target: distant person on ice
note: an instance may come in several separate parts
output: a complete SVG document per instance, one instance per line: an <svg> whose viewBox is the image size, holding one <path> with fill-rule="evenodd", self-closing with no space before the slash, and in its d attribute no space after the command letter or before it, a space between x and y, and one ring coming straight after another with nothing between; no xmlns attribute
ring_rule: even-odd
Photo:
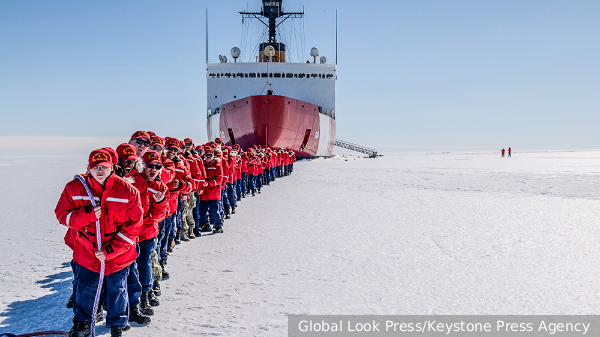
<svg viewBox="0 0 600 337"><path fill-rule="evenodd" d="M508 156L510 159L511 155L511 149L509 146L508 151Z"/></svg>
<svg viewBox="0 0 600 337"><path fill-rule="evenodd" d="M504 147L501 151L502 157L506 156L505 155L505 151Z"/></svg>
<svg viewBox="0 0 600 337"><path fill-rule="evenodd" d="M92 310L94 305L96 291L99 281L100 261L105 261L105 282L107 286L106 310L107 312L106 323L111 329L111 336L121 336L121 330L128 325L128 300L127 285L128 267L137 257L135 242L142 229L143 210L139 192L131 185L113 173L113 166L110 153L102 149L91 151L89 158L89 174L82 175L98 205L93 207L89 196L82 182L77 179L70 181L65 187L55 209L55 213L60 223L77 231L73 252L74 270L77 278L73 325L71 332L71 337L89 336L91 329ZM96 247L96 222L99 218L102 247Z"/></svg>

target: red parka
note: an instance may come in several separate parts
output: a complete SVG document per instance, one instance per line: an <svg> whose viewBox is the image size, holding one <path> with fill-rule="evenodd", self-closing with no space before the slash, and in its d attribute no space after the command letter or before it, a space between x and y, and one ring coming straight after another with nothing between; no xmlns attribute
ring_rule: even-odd
<svg viewBox="0 0 600 337"><path fill-rule="evenodd" d="M137 255L135 244L142 228L143 211L139 192L133 186L114 174L108 177L104 188L88 174L83 176L87 182L95 199L99 203L102 210L100 225L102 248L107 258L105 268L106 276L118 271L128 266L136 259ZM78 234L74 243L73 257L76 262L85 268L96 272L100 272L100 261L96 258L95 253L98 249L96 241L96 217L89 197L82 183L78 180L74 179L66 185L55 209L55 213L59 222L66 226L77 230Z"/></svg>
<svg viewBox="0 0 600 337"><path fill-rule="evenodd" d="M161 221L169 215L168 187L165 183L159 180L155 180L153 181L147 182L148 186L149 198L150 203L148 212L146 212L143 222L143 230L139 237L139 241L155 238L159 231L159 222ZM166 196L160 202L156 202L153 195L159 192L162 193Z"/></svg>
<svg viewBox="0 0 600 337"><path fill-rule="evenodd" d="M205 188L204 192L201 196L201 200L221 200L221 185L223 177L222 168L221 164L219 159L208 162L205 166L206 172L207 172L206 181L208 184Z"/></svg>

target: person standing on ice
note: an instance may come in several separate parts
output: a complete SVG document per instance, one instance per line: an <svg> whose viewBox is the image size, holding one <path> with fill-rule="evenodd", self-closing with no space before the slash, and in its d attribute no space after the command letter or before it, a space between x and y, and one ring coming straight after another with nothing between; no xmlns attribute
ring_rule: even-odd
<svg viewBox="0 0 600 337"><path fill-rule="evenodd" d="M147 184L150 197L150 203L149 208L144 217L144 226L142 232L139 237L137 264L139 272L139 278L141 286L141 296L139 300L140 306L144 314L153 316L154 312L151 306L159 306L159 301L152 289L155 284L153 276L151 256L155 249L156 245L156 238L159 232L158 223L164 219L169 214L169 205L166 195L168 192L168 188L166 184L159 179L162 168L162 162L160 153L150 150L144 154L143 158L145 166L142 174Z"/></svg>
<svg viewBox="0 0 600 337"><path fill-rule="evenodd" d="M56 206L55 213L58 220L61 224L79 231L73 249L74 268L77 278L73 325L71 332L72 337L90 336L92 315L96 291L98 286L101 261L105 261L105 267L107 326L111 327L111 336L121 336L122 329L128 325L128 309L127 278L130 264L137 258L135 242L142 229L143 210L139 192L131 185L114 174L110 155L106 150L98 149L91 152L88 159L89 173L82 176L88 186L93 197L98 206L94 207L83 183L77 179L70 181L65 187ZM96 232L96 220L99 220L100 234ZM97 247L97 234L101 240L101 247Z"/></svg>
<svg viewBox="0 0 600 337"><path fill-rule="evenodd" d="M219 210L219 202L221 198L221 185L223 177L222 168L219 159L214 156L211 146L205 149L205 161L204 165L206 170L205 188L204 192L200 195L201 200L200 205L200 217L206 219L208 215L214 228L213 232L222 234L222 219ZM210 231L210 223L202 223L202 231Z"/></svg>
<svg viewBox="0 0 600 337"><path fill-rule="evenodd" d="M137 157L141 159L143 155L148 149L151 144L151 136L145 131L136 131L131 137L129 143L131 145L133 145L137 153Z"/></svg>
<svg viewBox="0 0 600 337"><path fill-rule="evenodd" d="M508 156L510 159L511 155L511 147L509 147L508 150Z"/></svg>
<svg viewBox="0 0 600 337"><path fill-rule="evenodd" d="M144 215L148 212L150 205L147 182L140 172L143 172L143 165L138 159L136 150L133 145L123 143L117 147L118 165L115 170L115 174L134 186L140 194ZM141 312L140 308L142 289L142 284L140 281L140 271L142 274L142 279L145 274L146 263L145 256L151 254L151 249L155 247L148 247L147 244L138 242L136 248L138 257L132 263L129 267L129 273L127 281L127 288L129 300L129 320L141 324L145 324L150 322L150 317ZM140 260L144 265L138 265Z"/></svg>
<svg viewBox="0 0 600 337"><path fill-rule="evenodd" d="M504 147L501 151L502 157L506 156L505 155L505 151Z"/></svg>

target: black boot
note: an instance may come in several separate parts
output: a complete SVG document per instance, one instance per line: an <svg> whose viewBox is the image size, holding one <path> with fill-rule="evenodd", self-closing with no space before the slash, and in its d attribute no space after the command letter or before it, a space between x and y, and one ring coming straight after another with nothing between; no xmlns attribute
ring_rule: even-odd
<svg viewBox="0 0 600 337"><path fill-rule="evenodd" d="M237 197L237 201L241 201L241 196L238 195Z"/></svg>
<svg viewBox="0 0 600 337"><path fill-rule="evenodd" d="M235 214L235 207L232 207L231 212L231 214Z"/></svg>
<svg viewBox="0 0 600 337"><path fill-rule="evenodd" d="M203 232L211 232L212 230L210 224L206 223L207 224L202 225L201 230Z"/></svg>
<svg viewBox="0 0 600 337"><path fill-rule="evenodd" d="M151 321L150 317L141 313L138 307L139 306L131 306L130 309L129 317L129 321L131 321L140 324L146 324L151 322ZM110 328L114 328L114 326Z"/></svg>
<svg viewBox="0 0 600 337"><path fill-rule="evenodd" d="M122 332L123 330L121 326L116 326L116 325L111 327L111 337L122 337Z"/></svg>
<svg viewBox="0 0 600 337"><path fill-rule="evenodd" d="M104 319L103 313L104 309L104 307L102 303L99 303L98 305L98 309L96 315L96 322L102 322Z"/></svg>
<svg viewBox="0 0 600 337"><path fill-rule="evenodd" d="M90 336L91 332L91 321L80 321L74 318L73 317L73 322L74 324L70 331L70 336L73 337L86 337Z"/></svg>
<svg viewBox="0 0 600 337"><path fill-rule="evenodd" d="M169 273L167 272L166 271L164 267L166 261L165 260L161 260L159 263L162 269L162 280L168 280L169 278Z"/></svg>
<svg viewBox="0 0 600 337"><path fill-rule="evenodd" d="M156 296L161 296L161 292L160 283L159 281L155 279L153 285L152 290Z"/></svg>
<svg viewBox="0 0 600 337"><path fill-rule="evenodd" d="M200 237L201 235L201 234L200 230L199 230L195 228L194 227L193 233L194 231L194 235L197 237Z"/></svg>
<svg viewBox="0 0 600 337"><path fill-rule="evenodd" d="M176 231L175 240L175 244L178 245L180 244L180 239L181 231L179 230Z"/></svg>
<svg viewBox="0 0 600 337"><path fill-rule="evenodd" d="M213 233L223 233L223 231L222 226L218 225L213 226L215 227L213 231Z"/></svg>
<svg viewBox="0 0 600 337"><path fill-rule="evenodd" d="M260 195L261 191L261 188L258 188L258 192Z"/></svg>
<svg viewBox="0 0 600 337"><path fill-rule="evenodd" d="M140 297L140 311L145 315L150 316L154 315L154 311L149 302L149 293L154 293L151 291L142 291L142 293Z"/></svg>
<svg viewBox="0 0 600 337"><path fill-rule="evenodd" d="M73 295L72 293L66 304L66 307L69 308L73 308L73 302L74 304Z"/></svg>
<svg viewBox="0 0 600 337"><path fill-rule="evenodd" d="M156 296L153 291L149 291L148 294L148 300L150 305L153 306L158 306L160 305L160 301L159 300Z"/></svg>

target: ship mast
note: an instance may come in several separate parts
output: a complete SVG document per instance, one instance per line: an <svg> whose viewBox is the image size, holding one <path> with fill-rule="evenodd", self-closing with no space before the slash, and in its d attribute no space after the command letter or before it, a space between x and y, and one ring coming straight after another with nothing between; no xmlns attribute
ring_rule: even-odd
<svg viewBox="0 0 600 337"><path fill-rule="evenodd" d="M269 28L269 37L267 42L261 44L261 52L268 45L273 46L277 52L283 52L285 55L285 46L282 44L277 42L276 35L276 28L282 23L289 18L302 18L304 13L305 12L294 12L284 13L282 7L282 0L262 0L263 4L260 12L239 12L242 16L242 18L255 18ZM285 62L281 57L277 57L274 62ZM268 23L267 23L260 17L268 19ZM277 23L277 19L282 17L284 18ZM261 55L261 63L263 59Z"/></svg>

